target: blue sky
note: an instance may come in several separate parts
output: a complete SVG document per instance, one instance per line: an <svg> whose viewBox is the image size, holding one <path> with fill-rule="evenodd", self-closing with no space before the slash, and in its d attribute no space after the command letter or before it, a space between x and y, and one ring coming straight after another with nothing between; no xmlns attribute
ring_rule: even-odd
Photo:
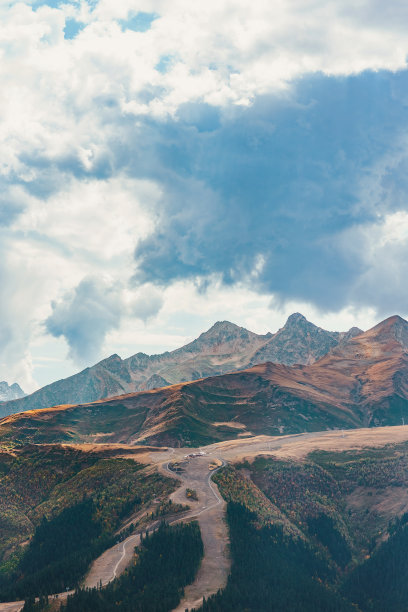
<svg viewBox="0 0 408 612"><path fill-rule="evenodd" d="M228 319L259 332L274 331L297 309L320 325L341 330L356 324L364 328L395 312L407 317L408 206L407 202L408 124L407 8L404 2L346 1L243 2L209 1L204 8L184 0L140 2L137 12L131 2L41 2L0 5L2 59L0 108L2 141L0 219L0 379L19 383L28 390L67 375L116 351L124 357L140 350L151 353L174 348L196 336L218 319Z"/></svg>

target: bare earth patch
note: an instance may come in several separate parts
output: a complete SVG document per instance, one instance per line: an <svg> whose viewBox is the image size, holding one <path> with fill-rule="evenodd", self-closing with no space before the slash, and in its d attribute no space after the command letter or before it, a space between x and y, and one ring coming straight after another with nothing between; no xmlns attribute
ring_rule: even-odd
<svg viewBox="0 0 408 612"><path fill-rule="evenodd" d="M360 486L353 490L353 492L346 497L347 508L354 510L362 510L368 509L369 511L383 517L387 521L408 512L408 490L404 487L391 486L381 489Z"/></svg>
<svg viewBox="0 0 408 612"><path fill-rule="evenodd" d="M106 551L97 559L93 563L89 572L84 581L84 586L88 588L98 587L101 582L103 587L122 573L130 563L133 557L135 547L140 544L140 534L134 534Z"/></svg>

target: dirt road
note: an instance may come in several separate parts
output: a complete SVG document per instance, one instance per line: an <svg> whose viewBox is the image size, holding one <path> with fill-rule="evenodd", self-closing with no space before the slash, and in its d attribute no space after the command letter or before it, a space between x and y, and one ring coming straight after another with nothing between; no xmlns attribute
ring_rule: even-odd
<svg viewBox="0 0 408 612"><path fill-rule="evenodd" d="M24 605L24 601L17 601L19 602L0 603L0 612L20 612Z"/></svg>
<svg viewBox="0 0 408 612"><path fill-rule="evenodd" d="M176 473L169 468L169 461L159 465L160 472L177 479L182 485L170 496L173 503L190 504L191 510L167 521L171 524L196 519L198 520L204 545L204 557L195 581L186 588L185 597L176 610L184 612L186 608L194 607L201 603L203 596L209 596L225 585L227 578L230 564L227 554L228 537L227 528L224 520L225 504L211 478L216 469L210 471L209 465L214 459L214 454L185 458L182 452L175 452L171 450L168 455L174 461L183 460L183 472ZM105 585L123 572L133 557L134 549L140 542L140 534L135 534L106 551L92 565L89 573L85 580L85 586L90 587L98 586L100 582ZM186 498L186 488L194 489L197 493L198 501ZM153 530L158 524L158 520L149 526ZM222 467L224 462L220 461Z"/></svg>
<svg viewBox="0 0 408 612"><path fill-rule="evenodd" d="M130 536L125 540L117 544L103 553L102 555L93 562L89 572L85 579L84 584L87 588L93 588L100 585L104 586L122 573L129 564L134 554L134 548L140 544L140 534L135 534Z"/></svg>
<svg viewBox="0 0 408 612"><path fill-rule="evenodd" d="M183 467L184 471L176 475L183 482L182 486L173 493L171 497L172 501L179 503L186 503L186 487L192 489L197 492L198 501L188 501L192 509L189 518L195 518L199 523L204 546L204 557L194 582L185 588L185 596L174 612L183 612L188 608L199 606L202 602L203 596L207 597L215 593L226 584L230 566L230 561L227 553L228 543L228 533L225 521L225 504L211 478L216 469L209 471L209 465L214 459L213 455L205 455L188 458ZM221 465L226 464L221 459Z"/></svg>

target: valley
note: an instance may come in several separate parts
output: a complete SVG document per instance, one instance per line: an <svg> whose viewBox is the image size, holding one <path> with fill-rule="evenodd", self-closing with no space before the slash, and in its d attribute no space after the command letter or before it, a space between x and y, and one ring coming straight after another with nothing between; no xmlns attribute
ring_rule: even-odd
<svg viewBox="0 0 408 612"><path fill-rule="evenodd" d="M150 449L134 448L133 458L130 446L122 445L98 449L101 455L109 453L113 461L121 461L120 457L129 456L150 473L160 472L177 485L170 497L175 508L180 507L180 516L168 516L169 525L198 519L204 546L204 557L195 581L186 590L184 599L177 608L177 612L199 606L203 596L207 598L226 586L229 568L228 537L224 520L226 502L247 500L248 508L256 511L260 524L282 524L286 534L299 534L302 540L307 534L302 526L306 519L296 518L294 514L307 512L311 502L320 506L320 512L327 512L334 517L338 511L339 526L352 534L354 520L357 533L362 521L366 522L363 541L353 535L355 551L348 554L365 556L364 550L374 533L378 544L386 531L389 522L408 511L408 499L405 493L408 485L407 470L401 463L395 469L393 462L408 459L408 426L310 433L278 437L260 436L248 440L238 439L217 443L195 449L187 448ZM360 457L373 456L374 469L362 477L361 466L348 485L348 475L341 498L349 515L334 509L340 500L327 501L327 491L322 499L310 490L310 465L317 465L317 474L332 456L340 466L346 459L351 466L357 458L357 467L361 461ZM133 558L133 548L141 542L137 532L109 549L94 561L84 583L88 587L107 583L122 573ZM273 494L270 488L273 480L263 481L265 465L273 468L278 488ZM22 604L9 602L0 604L0 612L21 610ZM383 474L374 467L379 459L382 466L386 457L391 470ZM291 483L290 497L285 502L284 483L288 478ZM157 528L158 520L144 522L143 530ZM197 501L186 498L186 488L196 492ZM290 501L295 490L308 498ZM150 511L148 506L135 517L136 522ZM279 480L288 468L292 475ZM212 482L212 477L216 481L223 500ZM300 478L295 486L294 479L297 470ZM186 503L190 506L189 510L181 510ZM341 482L337 474L336 482Z"/></svg>
<svg viewBox="0 0 408 612"><path fill-rule="evenodd" d="M1 3L1 89L0 318L0 612L408 612L408 203L406 118L408 114L408 3L403 1L231 2L76 0L8 0Z"/></svg>

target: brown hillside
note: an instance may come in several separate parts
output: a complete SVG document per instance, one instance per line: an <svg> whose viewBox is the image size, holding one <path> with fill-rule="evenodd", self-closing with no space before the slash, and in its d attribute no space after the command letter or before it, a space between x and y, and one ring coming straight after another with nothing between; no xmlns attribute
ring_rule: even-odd
<svg viewBox="0 0 408 612"><path fill-rule="evenodd" d="M0 441L19 442L113 442L182 445L195 445L236 437L238 426L242 437L246 435L292 433L329 429L401 424L408 416L408 323L399 317L392 317L372 329L336 346L330 353L312 365L287 366L267 363L245 370L144 392L127 394L93 403L27 412L4 418L0 423Z"/></svg>
<svg viewBox="0 0 408 612"><path fill-rule="evenodd" d="M313 363L334 347L361 332L356 327L346 332L330 332L314 325L297 312L289 317L285 325L274 334L259 335L227 321L219 321L193 341L177 350L157 355L136 354L124 360L114 355L74 375L46 386L25 397L11 401L0 402L0 416L63 404L82 404L127 393L148 390L182 382L229 373L269 361L288 365Z"/></svg>

